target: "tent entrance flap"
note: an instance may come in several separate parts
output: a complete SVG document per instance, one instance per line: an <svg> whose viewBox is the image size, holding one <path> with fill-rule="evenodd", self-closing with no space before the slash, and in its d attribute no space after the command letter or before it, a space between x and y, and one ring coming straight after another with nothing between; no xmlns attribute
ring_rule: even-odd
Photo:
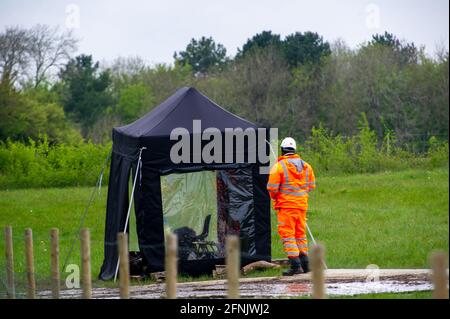
<svg viewBox="0 0 450 319"><path fill-rule="evenodd" d="M255 233L254 226L254 214L251 167L245 168L212 171L208 170L198 172L161 176L161 185L163 208L164 234L172 232L178 235L180 270L190 274L188 265L194 261L207 261L204 272L209 273L217 263L221 263L225 257L225 238L227 234L235 234L240 235L244 254L255 254L255 245L252 239Z"/></svg>

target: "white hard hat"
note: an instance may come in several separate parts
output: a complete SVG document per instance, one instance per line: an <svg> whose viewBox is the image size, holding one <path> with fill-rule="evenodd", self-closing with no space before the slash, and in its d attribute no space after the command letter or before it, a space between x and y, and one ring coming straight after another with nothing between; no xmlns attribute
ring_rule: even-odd
<svg viewBox="0 0 450 319"><path fill-rule="evenodd" d="M283 139L281 143L281 148L290 148L295 150L296 148L296 143L294 139L290 137L287 137Z"/></svg>

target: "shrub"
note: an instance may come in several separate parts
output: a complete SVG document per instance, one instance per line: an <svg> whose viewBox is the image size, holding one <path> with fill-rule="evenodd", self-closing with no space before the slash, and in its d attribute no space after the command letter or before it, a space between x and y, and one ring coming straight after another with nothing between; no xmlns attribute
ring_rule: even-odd
<svg viewBox="0 0 450 319"><path fill-rule="evenodd" d="M5 142L0 142L0 188L47 187L82 186L95 185L100 171L111 148L111 144L103 145L96 145L89 142L70 145L60 144L50 146L45 135L36 140L29 139L28 143L15 142L8 140ZM103 180L107 181L109 171L105 169L105 175Z"/></svg>
<svg viewBox="0 0 450 319"><path fill-rule="evenodd" d="M105 145L88 142L82 142L74 144L50 144L45 135L35 140L30 138L27 143L10 141L0 142L0 189L13 188L48 187L83 186L92 186L96 184L100 172L111 149L111 143ZM394 171L405 169L422 167L429 168L448 166L449 160L449 147L447 141L439 141L434 137L430 138L428 152L421 154L414 153L404 148L394 145L395 136L390 136L389 147L387 147L385 138L381 144L372 130L362 121L359 133L355 136L348 138L336 135L322 127L312 129L311 137L304 142L304 146L299 148L301 156L312 165L317 175L329 175L363 173L371 173L389 170ZM108 166L104 171L103 183L107 185L109 172Z"/></svg>
<svg viewBox="0 0 450 319"><path fill-rule="evenodd" d="M449 145L447 141L443 142L439 142L436 137L432 136L429 140L429 148L428 153L429 165L432 167L438 167L446 165L448 165L449 159Z"/></svg>
<svg viewBox="0 0 450 319"><path fill-rule="evenodd" d="M380 142L377 138L375 132L370 129L364 115L360 123L359 133L355 136L345 138L339 135L335 135L321 126L312 129L311 136L304 143L304 147L300 147L300 152L303 158L310 163L318 174L341 174L364 173L371 173L383 171L394 171L411 168L425 167L430 168L442 167L448 165L449 161L449 155L448 142L439 142L436 138L432 137L429 141L429 151L426 153L418 154L397 145L395 136L392 132Z"/></svg>

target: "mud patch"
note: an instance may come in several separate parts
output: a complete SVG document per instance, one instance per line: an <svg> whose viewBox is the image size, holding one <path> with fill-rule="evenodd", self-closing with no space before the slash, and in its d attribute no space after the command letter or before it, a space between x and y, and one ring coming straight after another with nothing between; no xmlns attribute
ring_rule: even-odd
<svg viewBox="0 0 450 319"><path fill-rule="evenodd" d="M416 281L412 282L398 281L381 281L379 282L335 282L326 284L326 293L330 296L348 296L361 294L378 293L396 293L418 291L428 291L433 289L432 283L425 281ZM287 283L274 281L269 283L265 282L249 283L242 283L240 287L241 298L289 298L310 295L312 287L310 283L305 282L293 283ZM202 284L200 287L194 284L188 285L183 284L177 287L177 294L178 298L226 298L227 288L225 284ZM164 284L149 285L137 287L135 286L130 288L131 298L140 299L157 299L165 297L165 288ZM104 288L93 289L93 298L98 299L114 299L119 298L119 293L118 289ZM81 290L65 290L61 292L61 298L78 298L81 294ZM43 291L40 295L41 298L50 298L52 293Z"/></svg>
<svg viewBox="0 0 450 319"><path fill-rule="evenodd" d="M434 288L430 280L430 269L378 269L375 275L366 269L329 269L325 271L326 286L326 292L328 296L346 296L375 293L397 293L417 291L429 291ZM303 274L290 277L264 277L240 278L240 293L242 298L290 298L311 295L312 288L310 282L311 274ZM226 280L214 280L210 281L188 282L177 284L177 298L225 298L227 293ZM160 283L145 285L138 285L130 287L131 298L140 299L156 299L165 297L165 283ZM119 288L94 288L92 294L95 299L110 299L119 298ZM75 290L61 290L61 298L81 298L81 289ZM51 291L39 292L39 298L51 298Z"/></svg>

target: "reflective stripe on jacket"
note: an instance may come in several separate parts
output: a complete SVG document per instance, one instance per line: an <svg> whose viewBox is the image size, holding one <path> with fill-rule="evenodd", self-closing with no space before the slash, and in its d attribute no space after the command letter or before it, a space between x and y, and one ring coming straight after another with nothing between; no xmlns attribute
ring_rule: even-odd
<svg viewBox="0 0 450 319"><path fill-rule="evenodd" d="M296 154L279 156L277 163L272 167L267 185L267 189L271 197L274 201L274 209L285 208L296 208L304 210L308 209L308 193L315 188L315 179L313 170L311 166L300 158L300 156Z"/></svg>

